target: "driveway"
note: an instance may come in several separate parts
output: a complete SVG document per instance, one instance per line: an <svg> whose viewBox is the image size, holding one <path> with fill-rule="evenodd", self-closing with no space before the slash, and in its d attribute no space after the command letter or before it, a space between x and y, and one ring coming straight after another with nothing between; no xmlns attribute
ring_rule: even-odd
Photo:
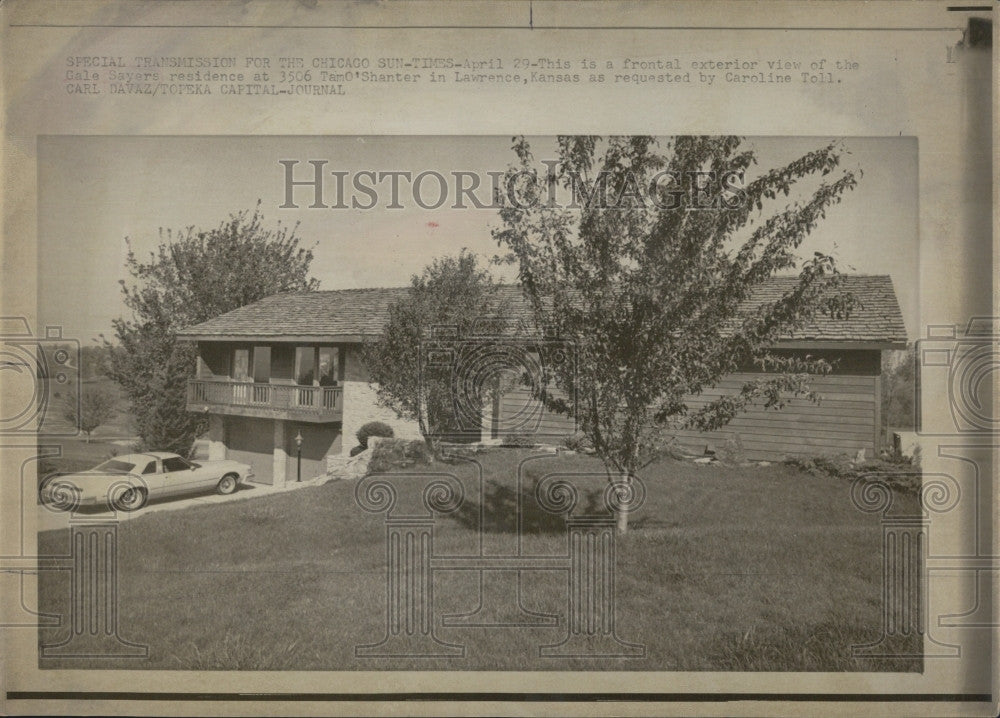
<svg viewBox="0 0 1000 718"><path fill-rule="evenodd" d="M80 520L99 521L103 519L116 520L121 524L155 512L175 511L198 506L204 506L267 496L310 486L321 485L331 479L327 476L320 476L300 483L294 482L279 486L248 482L242 483L237 491L229 495L222 495L214 493L195 494L177 498L151 499L144 508L131 512L113 512L104 507L82 507L75 513L53 510L39 504L37 508L37 532L69 528L71 517Z"/></svg>

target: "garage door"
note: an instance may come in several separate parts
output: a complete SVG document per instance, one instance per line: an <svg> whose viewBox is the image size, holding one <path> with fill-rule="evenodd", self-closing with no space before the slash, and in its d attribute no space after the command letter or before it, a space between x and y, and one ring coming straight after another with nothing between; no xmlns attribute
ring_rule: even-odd
<svg viewBox="0 0 1000 718"><path fill-rule="evenodd" d="M226 417L226 434L227 458L252 465L255 476L253 482L273 484L273 451L274 431L273 420L238 417Z"/></svg>

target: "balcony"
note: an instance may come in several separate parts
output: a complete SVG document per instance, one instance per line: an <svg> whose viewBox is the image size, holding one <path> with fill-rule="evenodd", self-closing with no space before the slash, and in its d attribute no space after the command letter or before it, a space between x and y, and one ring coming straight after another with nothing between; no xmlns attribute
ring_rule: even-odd
<svg viewBox="0 0 1000 718"><path fill-rule="evenodd" d="M285 419L318 423L343 421L343 388L339 386L305 386L214 380L192 379L188 385L187 409L191 411L262 418Z"/></svg>

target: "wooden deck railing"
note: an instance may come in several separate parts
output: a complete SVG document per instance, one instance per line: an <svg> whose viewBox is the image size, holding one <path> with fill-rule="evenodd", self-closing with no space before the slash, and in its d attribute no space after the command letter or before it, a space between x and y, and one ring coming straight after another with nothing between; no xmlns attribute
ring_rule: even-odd
<svg viewBox="0 0 1000 718"><path fill-rule="evenodd" d="M193 379L189 381L188 398L189 405L203 405L219 407L241 407L315 413L319 415L327 415L331 418L341 418L343 411L343 388L338 386L303 386L230 381Z"/></svg>

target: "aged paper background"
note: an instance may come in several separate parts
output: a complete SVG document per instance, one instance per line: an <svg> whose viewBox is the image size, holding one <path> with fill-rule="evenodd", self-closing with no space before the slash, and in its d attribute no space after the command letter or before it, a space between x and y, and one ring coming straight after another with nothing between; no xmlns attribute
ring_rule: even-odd
<svg viewBox="0 0 1000 718"><path fill-rule="evenodd" d="M2 315L25 317L38 328L37 154L40 135L311 135L710 134L914 137L919 146L919 327L907 327L912 339L927 336L928 325L965 325L971 317L995 315L992 222L991 50L969 47L969 17L990 17L990 8L950 10L945 2L688 2L296 2L10 2L3 4L3 244ZM924 674L500 673L291 673L39 671L35 630L5 628L2 676L6 712L363 714L414 713L761 714L991 714L996 620L977 628L932 626L938 640L963 646L959 657L927 661ZM434 84L350 85L343 96L222 96L111 94L103 79L100 94L78 94L67 57L234 56L244 71L246 58L270 58L272 73L279 57L426 57L614 59L769 57L857 64L828 83L638 85L486 85ZM967 489L958 508L937 520L932 554L976 553L986 570L979 581L959 571L933 585L930 616L958 614L986 604L995 618L987 589L996 574L991 481L994 437L989 433L968 437L950 427L947 386L924 386L925 471L951 474ZM2 557L13 567L34 552L34 511L21 512L17 473L30 437L4 437ZM578 694L657 694L653 700L592 702L505 701L503 694ZM386 703L336 700L345 693L413 693L451 693L456 701ZM315 694L314 702L225 700L226 693ZM938 448L971 444L979 446L968 461L940 458ZM72 692L129 692L144 700L83 699ZM182 699L186 692L215 695L209 704ZM716 704L695 694L733 695L736 701ZM493 703L461 701L475 693L492 694ZM5 609L17 608L18 597L4 593ZM870 694L891 695L889 702L865 702ZM765 693L770 703L748 701L752 693ZM87 167L79 167L77 181L86 183ZM798 696L779 705L782 693Z"/></svg>

